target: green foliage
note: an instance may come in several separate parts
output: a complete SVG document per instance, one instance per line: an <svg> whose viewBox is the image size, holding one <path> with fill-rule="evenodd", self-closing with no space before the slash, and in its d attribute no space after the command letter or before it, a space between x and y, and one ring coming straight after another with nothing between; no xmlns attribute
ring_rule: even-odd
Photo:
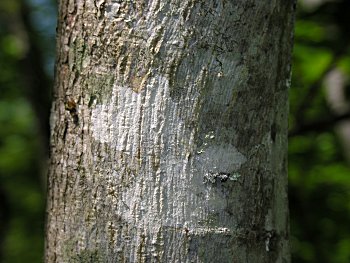
<svg viewBox="0 0 350 263"><path fill-rule="evenodd" d="M38 117L34 111L29 96L31 85L26 77L26 70L25 61L28 61L30 48L36 43L31 43L29 37L31 33L24 22L23 13L25 1L1 0L0 5L0 126L0 250L0 262L12 263L19 262L41 262L43 257L44 243L45 180L46 159L42 137L38 123ZM39 60L31 62L33 68L40 64Z"/></svg>
<svg viewBox="0 0 350 263"><path fill-rule="evenodd" d="M27 262L39 262L42 257L43 250L44 220L44 188L41 181L41 157L32 153L40 152L40 146L35 117L27 101L22 98L18 98L7 101L2 99L0 102L0 145L0 175L1 189L5 194L7 204L9 208L6 215L6 236L3 242L3 262L23 262L23 256L24 254Z"/></svg>
<svg viewBox="0 0 350 263"><path fill-rule="evenodd" d="M343 43L344 39L338 33L345 28L338 19L342 12L349 13L350 9L348 5L340 1L334 4L324 3L311 10L304 10L300 7L296 25L292 87L290 91L290 101L291 107L290 122L291 136L289 142L289 182L293 262L299 263L310 262L324 263L329 262L339 263L350 262L350 202L350 167L343 150L343 143L334 129L338 122L328 104L323 85L325 77L330 70L337 68L346 74L350 74L350 61L348 52ZM298 130L297 134L292 132ZM335 12L339 16L334 16Z"/></svg>

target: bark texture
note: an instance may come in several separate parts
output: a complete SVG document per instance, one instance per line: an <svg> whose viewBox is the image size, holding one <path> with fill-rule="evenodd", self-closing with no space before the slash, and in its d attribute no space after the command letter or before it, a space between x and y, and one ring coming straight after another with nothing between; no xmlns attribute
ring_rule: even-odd
<svg viewBox="0 0 350 263"><path fill-rule="evenodd" d="M48 212L46 262L248 262L289 262L287 187L287 141L288 85L290 77L290 60L294 6L294 0L101 0L60 0L59 11L56 84L51 122L51 167L49 175Z"/></svg>

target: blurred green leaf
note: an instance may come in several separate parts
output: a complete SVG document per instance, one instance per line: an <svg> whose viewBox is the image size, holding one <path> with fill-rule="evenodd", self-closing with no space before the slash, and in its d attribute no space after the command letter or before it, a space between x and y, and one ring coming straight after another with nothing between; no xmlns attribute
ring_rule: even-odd
<svg viewBox="0 0 350 263"><path fill-rule="evenodd" d="M294 47L294 61L298 64L294 64L294 71L304 84L308 85L313 82L315 82L329 65L332 59L332 54L329 50L321 48L316 48L301 44L296 43Z"/></svg>
<svg viewBox="0 0 350 263"><path fill-rule="evenodd" d="M7 35L2 38L0 43L1 47L0 48L6 55L14 57L14 58L18 59L22 58L27 50L27 46L22 39L17 36L13 35Z"/></svg>
<svg viewBox="0 0 350 263"><path fill-rule="evenodd" d="M320 42L325 40L326 38L326 32L325 27L313 21L303 20L299 19L296 21L295 28L295 37L296 41L301 41L306 40L314 42Z"/></svg>

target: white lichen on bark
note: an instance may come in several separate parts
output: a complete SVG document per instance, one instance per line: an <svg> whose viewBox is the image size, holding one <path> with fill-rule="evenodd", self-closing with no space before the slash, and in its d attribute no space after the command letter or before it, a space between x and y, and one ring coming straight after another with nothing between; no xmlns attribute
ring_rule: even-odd
<svg viewBox="0 0 350 263"><path fill-rule="evenodd" d="M197 228L202 232L224 228L232 232L236 227L235 222L228 218L224 218L222 223L216 223L214 228L208 224L207 229L200 223L207 220L209 213L219 213L225 209L226 201L215 188L206 186L207 173L215 173L234 174L247 159L233 146L229 144L221 144L215 141L215 132L212 131L205 135L199 153L195 140L196 133L198 128L186 129L186 115L178 114L180 104L169 97L169 83L166 78L158 77L155 84L152 80L143 93L136 93L130 87L114 86L111 99L105 104L97 105L92 109L90 122L93 139L101 143L105 143L111 151L118 152L124 156L122 164L115 162L114 171L121 170L126 165L137 171L138 176L133 179L133 187L124 192L120 201L121 209L116 211L128 223L135 226L140 225L138 215L142 214L141 230L153 231L151 226L160 225L172 228L186 228L195 233ZM187 116L194 116L198 98L185 97L186 103L193 106L187 108ZM118 173L116 171L114 180L118 183ZM217 178L213 178L211 183L216 183ZM147 200L147 196L152 196L151 200ZM154 181L154 176L161 177ZM132 204L143 204L137 207ZM155 231L159 231L158 226Z"/></svg>

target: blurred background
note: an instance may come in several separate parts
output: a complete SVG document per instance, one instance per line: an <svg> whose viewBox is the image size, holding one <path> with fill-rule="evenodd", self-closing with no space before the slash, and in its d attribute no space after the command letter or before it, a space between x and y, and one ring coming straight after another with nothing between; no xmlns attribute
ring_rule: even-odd
<svg viewBox="0 0 350 263"><path fill-rule="evenodd" d="M350 0L299 0L295 34L295 38L292 86L290 90L289 183L292 253L294 263L350 263L350 48ZM44 243L45 196L45 180L47 167L50 99L53 77L55 43L56 5L55 0L0 0L0 263L42 262Z"/></svg>

